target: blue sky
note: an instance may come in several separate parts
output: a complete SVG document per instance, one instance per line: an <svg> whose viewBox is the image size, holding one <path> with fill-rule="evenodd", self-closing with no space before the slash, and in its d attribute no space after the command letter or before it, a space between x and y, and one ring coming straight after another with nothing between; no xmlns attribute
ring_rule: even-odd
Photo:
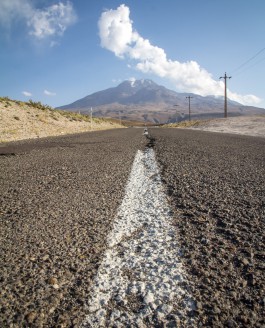
<svg viewBox="0 0 265 328"><path fill-rule="evenodd" d="M265 108L265 18L265 0L135 0L127 1L105 0L74 0L70 1L58 0L0 0L0 96L8 96L14 99L40 101L53 107L67 104L94 92L118 85L122 80L148 78L173 90L181 92L191 92L206 95L213 94L217 96L223 94L223 81L218 79L226 72L233 77L228 81L229 97L243 103Z"/></svg>

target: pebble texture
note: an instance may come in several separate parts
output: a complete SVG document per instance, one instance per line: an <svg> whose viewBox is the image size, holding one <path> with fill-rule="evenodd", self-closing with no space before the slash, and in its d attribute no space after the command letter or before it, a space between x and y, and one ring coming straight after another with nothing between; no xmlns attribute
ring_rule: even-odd
<svg viewBox="0 0 265 328"><path fill-rule="evenodd" d="M155 151L157 160L160 166L162 179L165 184L174 215L174 222L183 255L182 259L185 271L187 272L192 294L196 301L197 309L196 314L198 322L198 327L265 327L265 243L265 159L265 139L263 138L214 133L180 130L152 129L151 133L155 140Z"/></svg>
<svg viewBox="0 0 265 328"><path fill-rule="evenodd" d="M65 137L41 139L35 141L19 142L1 145L0 152L1 203L0 224L0 327L78 327L85 317L85 302L90 291L92 279L96 273L106 246L106 239L124 194L124 190L136 152L144 146L146 141L140 129L120 129Z"/></svg>
<svg viewBox="0 0 265 328"><path fill-rule="evenodd" d="M125 129L121 130L98 132L67 137L45 139L0 145L1 208L0 222L0 326L4 328L11 327L80 327L90 312L87 302L95 289L94 281L99 276L109 244L109 236L117 221L117 211L123 200L125 188L137 150L145 148L146 141L140 129ZM171 231L168 236L176 247L176 266L181 269L182 282L179 286L194 301L190 305L193 310L189 313L189 306L180 307L181 300L176 299L162 304L155 304L155 291L137 299L137 292L143 285L131 285L127 297L120 298L120 307L109 313L114 320L125 310L122 306L124 301L137 313L141 312L140 302L147 310L147 304L157 305L155 316L148 316L144 324L151 327L264 327L264 279L265 260L264 241L265 139L261 138L182 130L152 129L148 146L154 149L171 210L170 227L162 225L161 230L172 231L177 240L172 240ZM119 241L126 247L125 251L134 254L137 250L132 239ZM134 281L131 271L127 269L127 262L123 278L127 282ZM192 316L193 324L186 320L187 316L178 321L180 313ZM142 242L139 258L145 254L145 244ZM165 289L168 293L177 286L172 285ZM143 279L152 279L151 270ZM163 272L154 279L163 279ZM137 234L140 243L142 230ZM113 243L117 250L120 244ZM136 271L136 278L142 271ZM152 238L147 237L152 246Z"/></svg>

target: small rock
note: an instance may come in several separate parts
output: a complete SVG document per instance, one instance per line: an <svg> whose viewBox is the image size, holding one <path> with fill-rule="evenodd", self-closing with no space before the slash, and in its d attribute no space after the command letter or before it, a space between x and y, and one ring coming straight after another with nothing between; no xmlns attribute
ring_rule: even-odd
<svg viewBox="0 0 265 328"><path fill-rule="evenodd" d="M244 265L249 265L249 261L245 258L244 259L243 257L242 262Z"/></svg>
<svg viewBox="0 0 265 328"><path fill-rule="evenodd" d="M60 321L60 328L66 328L70 325L69 321L63 319L63 320Z"/></svg>
<svg viewBox="0 0 265 328"><path fill-rule="evenodd" d="M49 255L47 254L41 259L44 261L48 260L49 259Z"/></svg>
<svg viewBox="0 0 265 328"><path fill-rule="evenodd" d="M59 286L58 281L56 277L51 277L48 281L49 284L53 286L54 289L59 289Z"/></svg>
<svg viewBox="0 0 265 328"><path fill-rule="evenodd" d="M33 323L33 322L37 316L37 313L33 311L31 312L30 312L26 315L26 319L28 322L29 323Z"/></svg>
<svg viewBox="0 0 265 328"><path fill-rule="evenodd" d="M58 281L56 277L51 277L48 282L49 284L54 285L58 283Z"/></svg>
<svg viewBox="0 0 265 328"><path fill-rule="evenodd" d="M236 323L232 320L228 320L226 323L227 327L230 328L236 327Z"/></svg>
<svg viewBox="0 0 265 328"><path fill-rule="evenodd" d="M248 275L248 282L249 286L251 286L255 285L255 279L253 274L251 273L249 274Z"/></svg>
<svg viewBox="0 0 265 328"><path fill-rule="evenodd" d="M236 299L237 299L237 293L233 291L230 293L233 298Z"/></svg>
<svg viewBox="0 0 265 328"><path fill-rule="evenodd" d="M120 317L121 314L119 310L115 309L114 309L111 314L111 321L115 321L116 319Z"/></svg>
<svg viewBox="0 0 265 328"><path fill-rule="evenodd" d="M221 312L221 311L215 304L214 309L214 313L216 314L220 314Z"/></svg>
<svg viewBox="0 0 265 328"><path fill-rule="evenodd" d="M154 302L154 298L152 293L148 292L145 297L144 299L146 303L146 304L153 303Z"/></svg>
<svg viewBox="0 0 265 328"><path fill-rule="evenodd" d="M165 317L172 311L173 307L170 305L164 304L158 308L158 312L157 313L158 319L162 320Z"/></svg>
<svg viewBox="0 0 265 328"><path fill-rule="evenodd" d="M49 311L50 314L54 312L56 308L55 307L51 307Z"/></svg>
<svg viewBox="0 0 265 328"><path fill-rule="evenodd" d="M59 289L59 285L58 284L54 284L53 287L55 289Z"/></svg>
<svg viewBox="0 0 265 328"><path fill-rule="evenodd" d="M247 281L245 280L243 280L242 285L244 289L247 285Z"/></svg>

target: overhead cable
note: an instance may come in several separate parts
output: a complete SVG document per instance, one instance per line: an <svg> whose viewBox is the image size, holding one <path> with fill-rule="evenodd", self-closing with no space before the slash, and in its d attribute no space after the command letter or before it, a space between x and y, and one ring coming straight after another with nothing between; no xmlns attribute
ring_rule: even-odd
<svg viewBox="0 0 265 328"><path fill-rule="evenodd" d="M265 50L265 47L260 50L254 55L246 61L241 64L241 65L234 69L231 73L233 73L234 75L234 73L239 71L239 70L245 66L253 60L260 54ZM249 67L247 68L249 68L253 66L254 66L260 62L261 61L257 62L253 65ZM242 73L243 72L241 72L239 73L235 74L237 75L239 74ZM261 62L263 60L262 58Z"/></svg>

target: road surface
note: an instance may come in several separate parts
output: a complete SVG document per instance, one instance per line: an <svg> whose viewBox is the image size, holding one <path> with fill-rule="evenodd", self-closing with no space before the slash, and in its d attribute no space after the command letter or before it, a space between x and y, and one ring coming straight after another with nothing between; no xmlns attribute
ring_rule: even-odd
<svg viewBox="0 0 265 328"><path fill-rule="evenodd" d="M149 129L149 140L143 134L143 129L126 129L91 133L72 136L27 141L1 145L0 151L1 203L0 231L1 255L0 269L1 299L1 327L122 327L126 326L145 327L206 327L262 327L264 320L264 178L265 139L260 138L194 131L166 129Z"/></svg>

